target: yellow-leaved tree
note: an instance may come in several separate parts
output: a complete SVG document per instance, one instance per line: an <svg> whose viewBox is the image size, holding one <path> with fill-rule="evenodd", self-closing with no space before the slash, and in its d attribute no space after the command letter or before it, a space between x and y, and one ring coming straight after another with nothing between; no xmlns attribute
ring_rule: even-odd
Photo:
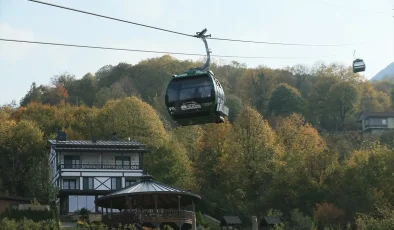
<svg viewBox="0 0 394 230"><path fill-rule="evenodd" d="M254 109L246 105L238 115L234 123L231 135L231 146L221 158L220 165L220 169L225 176L227 189L227 196L234 204L247 213L251 213L264 210L264 205L269 186L272 182L273 177L280 163L281 148L277 143L276 135L266 120Z"/></svg>
<svg viewBox="0 0 394 230"><path fill-rule="evenodd" d="M128 97L123 99L115 100L107 102L104 106L98 113L96 121L97 133L100 137L110 139L113 132L117 132L117 137L124 140L130 137L133 140L146 144L150 151L145 156L144 167L158 180L167 183L184 187L190 187L190 182L193 182L190 163L184 146L169 135L166 131L162 122L154 108L136 97Z"/></svg>

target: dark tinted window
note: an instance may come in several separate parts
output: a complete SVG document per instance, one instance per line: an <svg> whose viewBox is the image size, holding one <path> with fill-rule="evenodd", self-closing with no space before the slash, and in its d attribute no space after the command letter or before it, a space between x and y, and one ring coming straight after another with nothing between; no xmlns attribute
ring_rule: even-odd
<svg viewBox="0 0 394 230"><path fill-rule="evenodd" d="M185 78L181 78L173 80L169 86L167 91L169 102L197 98L202 98L211 97L213 86L209 76L207 75L203 75L201 76Z"/></svg>

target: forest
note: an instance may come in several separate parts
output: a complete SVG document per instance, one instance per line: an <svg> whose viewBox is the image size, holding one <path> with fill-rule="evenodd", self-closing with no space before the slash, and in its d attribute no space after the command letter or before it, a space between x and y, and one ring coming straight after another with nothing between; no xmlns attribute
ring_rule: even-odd
<svg viewBox="0 0 394 230"><path fill-rule="evenodd" d="M224 87L230 114L225 123L183 127L175 127L168 115L164 103L165 89L172 74L177 74L202 63L188 60L182 61L167 55L161 57L144 60L134 65L123 63L113 66L104 66L95 73L88 73L80 78L68 73L54 76L47 86L33 84L19 104L13 103L0 107L0 194L32 197L49 202L53 201L53 192L50 188L48 174L46 140L55 138L58 130L66 131L68 139L91 139L93 135L107 141L115 131L120 139L130 138L146 144L150 150L145 159L145 167L158 181L182 187L200 194L205 202L200 208L203 212L218 218L225 212L246 217L255 216L280 215L292 229L310 229L314 226L339 227L356 226L360 229L390 229L394 224L394 151L393 132L388 132L380 136L362 135L360 124L356 122L361 111L385 112L394 110L394 83L389 81L368 82L362 75L353 73L350 65L317 63L311 67L300 65L277 69L262 66L251 68L234 61L229 64L212 63L211 68Z"/></svg>

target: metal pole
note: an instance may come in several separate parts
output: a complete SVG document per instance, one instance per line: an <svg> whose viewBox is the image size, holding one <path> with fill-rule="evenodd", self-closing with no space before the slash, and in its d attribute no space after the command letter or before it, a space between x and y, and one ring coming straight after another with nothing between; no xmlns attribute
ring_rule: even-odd
<svg viewBox="0 0 394 230"><path fill-rule="evenodd" d="M181 200L180 202L181 197L182 196L178 195L178 214L179 226L179 230L181 230L181 218L179 217L181 217L180 213L181 207Z"/></svg>

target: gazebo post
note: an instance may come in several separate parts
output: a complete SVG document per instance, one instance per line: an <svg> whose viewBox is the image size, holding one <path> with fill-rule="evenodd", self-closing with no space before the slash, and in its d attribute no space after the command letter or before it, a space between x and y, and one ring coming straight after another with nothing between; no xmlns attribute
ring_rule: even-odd
<svg viewBox="0 0 394 230"><path fill-rule="evenodd" d="M192 230L197 230L196 222L196 218L195 207L194 201L192 198L192 212L193 210L192 219Z"/></svg>
<svg viewBox="0 0 394 230"><path fill-rule="evenodd" d="M113 212L112 207L112 200L110 200L110 209L111 207L110 213L110 217L111 221L110 224L111 222L110 226L112 230L113 217L112 212Z"/></svg>
<svg viewBox="0 0 394 230"><path fill-rule="evenodd" d="M181 222L180 218L181 208L181 195L178 195L178 214L179 226L179 230L181 230Z"/></svg>
<svg viewBox="0 0 394 230"><path fill-rule="evenodd" d="M155 207L155 214L156 218L158 215L157 204L157 200L158 196L156 195L154 195Z"/></svg>

